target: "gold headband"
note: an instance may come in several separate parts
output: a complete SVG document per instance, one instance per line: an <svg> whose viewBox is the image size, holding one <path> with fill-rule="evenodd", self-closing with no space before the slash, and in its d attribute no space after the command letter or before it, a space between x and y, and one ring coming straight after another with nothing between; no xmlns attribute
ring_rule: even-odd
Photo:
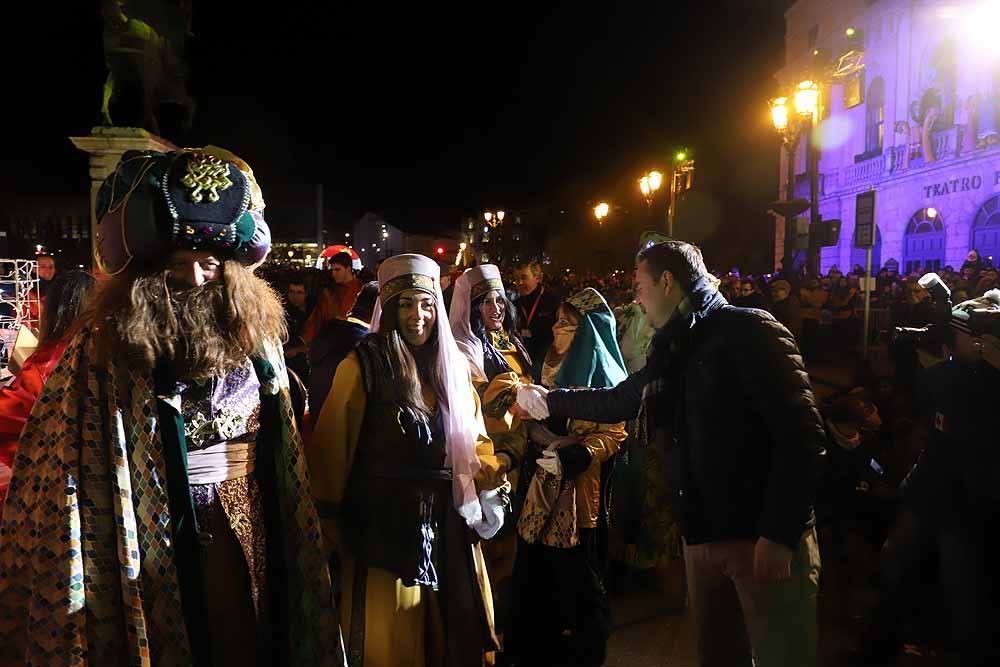
<svg viewBox="0 0 1000 667"><path fill-rule="evenodd" d="M503 293L503 284L501 279L497 278L491 278L479 282L473 285L471 292L471 299L474 300L480 296L490 291L497 290Z"/></svg>
<svg viewBox="0 0 1000 667"><path fill-rule="evenodd" d="M403 274L381 284L379 297L382 305L392 298L407 290L414 289L425 291L435 296L435 286L434 279L428 275L420 274Z"/></svg>

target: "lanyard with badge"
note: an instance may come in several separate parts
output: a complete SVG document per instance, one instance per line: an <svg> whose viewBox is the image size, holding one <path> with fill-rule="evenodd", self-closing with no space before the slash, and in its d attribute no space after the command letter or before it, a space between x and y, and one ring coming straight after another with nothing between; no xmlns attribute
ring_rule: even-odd
<svg viewBox="0 0 1000 667"><path fill-rule="evenodd" d="M530 339L532 336L530 328L531 323L534 317L542 297L545 292L544 286L542 286L529 314L525 309L523 305L520 307L522 314L525 318L525 326L520 332L522 339Z"/></svg>

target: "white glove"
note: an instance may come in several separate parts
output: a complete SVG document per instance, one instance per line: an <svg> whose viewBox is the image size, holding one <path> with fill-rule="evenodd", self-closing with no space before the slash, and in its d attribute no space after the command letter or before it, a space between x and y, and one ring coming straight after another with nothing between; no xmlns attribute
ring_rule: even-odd
<svg viewBox="0 0 1000 667"><path fill-rule="evenodd" d="M483 515L483 520L475 525L474 528L478 535L483 539L490 539L495 536L503 525L504 519L504 510L503 501L498 488L493 490L483 491L479 493L479 498Z"/></svg>
<svg viewBox="0 0 1000 667"><path fill-rule="evenodd" d="M523 385L518 389L516 399L517 404L530 415L533 419L540 420L546 419L550 416L547 404L547 398L548 390L543 387L532 384L527 385Z"/></svg>
<svg viewBox="0 0 1000 667"><path fill-rule="evenodd" d="M562 467L557 451L547 449L543 453L542 458L536 459L538 466L547 472L558 478L562 478Z"/></svg>

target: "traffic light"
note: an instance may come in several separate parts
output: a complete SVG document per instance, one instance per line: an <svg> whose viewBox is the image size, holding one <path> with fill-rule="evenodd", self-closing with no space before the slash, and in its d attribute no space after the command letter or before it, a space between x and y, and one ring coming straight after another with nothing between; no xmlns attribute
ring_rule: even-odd
<svg viewBox="0 0 1000 667"><path fill-rule="evenodd" d="M437 246L436 250L436 254L438 255L442 255L446 252L443 246Z"/></svg>
<svg viewBox="0 0 1000 667"><path fill-rule="evenodd" d="M832 219L830 220L823 220L811 226L810 233L810 247L822 247L837 246L839 243L839 238L842 221L838 219Z"/></svg>

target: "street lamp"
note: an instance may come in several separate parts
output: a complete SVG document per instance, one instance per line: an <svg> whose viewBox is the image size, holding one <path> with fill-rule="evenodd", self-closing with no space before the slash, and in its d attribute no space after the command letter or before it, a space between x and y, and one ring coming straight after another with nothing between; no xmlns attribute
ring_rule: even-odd
<svg viewBox="0 0 1000 667"><path fill-rule="evenodd" d="M795 184L795 158L799 141L804 134L807 140L807 169L810 187L810 229L815 232L820 222L818 206L818 174L819 148L813 137L813 130L819 118L821 105L819 84L811 79L807 79L800 82L792 92L790 109L789 97L783 96L772 99L770 103L771 118L773 126L780 134L787 153L786 186L786 202L791 202L794 196ZM810 274L819 275L819 246L810 241L807 257L807 269Z"/></svg>
<svg viewBox="0 0 1000 667"><path fill-rule="evenodd" d="M788 128L788 97L779 97L771 100L771 111L773 124L776 130L783 132Z"/></svg>
<svg viewBox="0 0 1000 667"><path fill-rule="evenodd" d="M796 112L800 115L814 117L817 115L819 106L819 85L810 80L806 80L799 83L794 94L794 104Z"/></svg>
<svg viewBox="0 0 1000 667"><path fill-rule="evenodd" d="M506 214L502 208L492 211L487 210L482 214L488 226L484 226L483 231L482 242L486 243L492 240L486 236L490 231L495 230L503 224ZM491 233L493 246L495 253L494 259L496 264L501 264L503 257L504 250L510 247L503 242L502 234L498 229L495 235Z"/></svg>
<svg viewBox="0 0 1000 667"><path fill-rule="evenodd" d="M594 207L594 214L599 224L603 224L603 220L606 218L609 213L610 208L608 204L603 201Z"/></svg>
<svg viewBox="0 0 1000 667"><path fill-rule="evenodd" d="M497 210L496 212L490 211L485 211L483 215L485 222L494 228L503 223L505 216L505 210Z"/></svg>
<svg viewBox="0 0 1000 667"><path fill-rule="evenodd" d="M650 187L653 192L656 192L660 188L662 184L663 176L661 172L654 170L648 173L648 182Z"/></svg>
<svg viewBox="0 0 1000 667"><path fill-rule="evenodd" d="M652 206L652 200L657 190L661 187L663 177L661 172L654 170L642 176L639 180L639 184L640 190L646 201L647 207Z"/></svg>

